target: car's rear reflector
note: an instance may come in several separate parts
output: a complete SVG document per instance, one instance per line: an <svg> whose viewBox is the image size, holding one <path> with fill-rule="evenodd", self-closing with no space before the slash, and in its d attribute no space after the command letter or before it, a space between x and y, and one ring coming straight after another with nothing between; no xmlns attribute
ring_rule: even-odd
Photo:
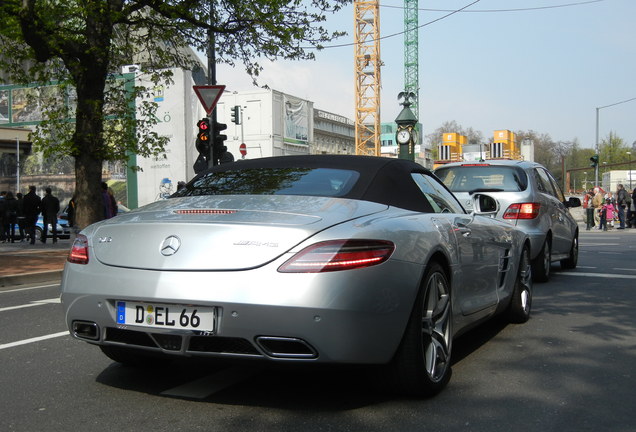
<svg viewBox="0 0 636 432"><path fill-rule="evenodd" d="M68 256L67 259L68 262L78 264L88 264L89 260L88 244L88 240L86 236L82 234L78 234L74 241Z"/></svg>
<svg viewBox="0 0 636 432"><path fill-rule="evenodd" d="M490 166L490 164L480 163L470 163L466 164L462 164L460 165L464 167L469 166L467 167L476 166Z"/></svg>
<svg viewBox="0 0 636 432"><path fill-rule="evenodd" d="M328 272L355 269L377 265L387 260L395 249L395 245L391 241L375 240L333 240L317 243L307 247L295 255L279 267L278 271L286 273L311 273Z"/></svg>
<svg viewBox="0 0 636 432"><path fill-rule="evenodd" d="M539 216L540 203L514 203L509 206L504 213L503 219L534 219Z"/></svg>

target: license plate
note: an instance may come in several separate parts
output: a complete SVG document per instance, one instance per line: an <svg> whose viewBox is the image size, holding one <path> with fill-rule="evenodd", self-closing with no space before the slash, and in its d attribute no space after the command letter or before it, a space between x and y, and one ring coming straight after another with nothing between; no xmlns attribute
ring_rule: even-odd
<svg viewBox="0 0 636 432"><path fill-rule="evenodd" d="M116 301L116 320L118 324L122 324L147 327L193 330L213 332L215 328L215 308L167 304L155 304L140 302Z"/></svg>

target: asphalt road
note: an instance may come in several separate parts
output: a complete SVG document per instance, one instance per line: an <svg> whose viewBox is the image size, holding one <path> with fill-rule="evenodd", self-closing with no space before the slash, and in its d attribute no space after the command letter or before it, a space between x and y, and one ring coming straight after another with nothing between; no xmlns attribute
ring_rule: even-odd
<svg viewBox="0 0 636 432"><path fill-rule="evenodd" d="M556 264L551 282L535 285L532 320L523 325L505 325L497 321L481 326L455 341L453 376L447 389L435 398L422 400L397 397L385 392L377 384L377 370L356 368L322 369L265 369L250 363L233 366L214 364L177 365L167 369L132 369L112 362L95 347L72 339L66 332L61 305L58 301L59 286L43 284L0 290L0 431L362 431L578 431L636 431L636 312L636 230L605 232L582 232L579 266L575 271L561 271Z"/></svg>

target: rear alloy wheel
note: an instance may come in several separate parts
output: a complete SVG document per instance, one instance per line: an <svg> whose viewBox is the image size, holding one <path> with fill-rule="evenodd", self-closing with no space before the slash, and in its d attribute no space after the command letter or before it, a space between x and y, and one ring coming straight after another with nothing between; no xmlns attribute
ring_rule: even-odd
<svg viewBox="0 0 636 432"><path fill-rule="evenodd" d="M440 392L447 384L451 375L452 315L450 288L447 278L442 268L437 262L433 262L429 266L406 329L404 337L393 361L390 366L392 370L393 384L400 393L417 396L432 396Z"/></svg>
<svg viewBox="0 0 636 432"><path fill-rule="evenodd" d="M572 269L576 268L578 261L579 246L578 241L578 234L573 239L570 252L569 257L560 261L562 269Z"/></svg>
<svg viewBox="0 0 636 432"><path fill-rule="evenodd" d="M535 282L548 282L550 274L551 258L551 246L549 238L546 238L541 251L537 257L532 261L532 272L533 278Z"/></svg>
<svg viewBox="0 0 636 432"><path fill-rule="evenodd" d="M507 317L510 322L515 323L525 323L529 320L532 301L532 271L531 267L528 246L523 249L519 265L511 300L507 312Z"/></svg>

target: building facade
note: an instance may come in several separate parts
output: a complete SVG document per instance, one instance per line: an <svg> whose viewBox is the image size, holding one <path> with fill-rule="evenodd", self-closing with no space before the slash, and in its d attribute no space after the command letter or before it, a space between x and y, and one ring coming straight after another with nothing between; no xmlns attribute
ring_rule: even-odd
<svg viewBox="0 0 636 432"><path fill-rule="evenodd" d="M314 119L314 141L310 145L310 154L355 154L355 125L352 120L342 116L318 109L314 109L313 115Z"/></svg>

